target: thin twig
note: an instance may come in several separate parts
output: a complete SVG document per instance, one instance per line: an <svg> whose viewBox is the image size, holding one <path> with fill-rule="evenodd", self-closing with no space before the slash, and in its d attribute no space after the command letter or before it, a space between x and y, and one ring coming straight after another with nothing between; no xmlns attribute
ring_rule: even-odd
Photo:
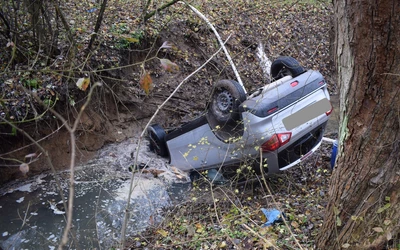
<svg viewBox="0 0 400 250"><path fill-rule="evenodd" d="M22 229L26 223L27 219L27 217L29 210L31 202L30 200L28 203L28 204L27 208L25 212L24 219L23 217L23 222L20 229L21 231Z"/></svg>
<svg viewBox="0 0 400 250"><path fill-rule="evenodd" d="M69 196L67 214L67 224L64 230L63 236L58 248L60 250L62 250L64 245L68 242L68 236L72 223L73 208L74 194L74 174L75 166L76 142L75 131L77 128L84 110L88 105L91 99L93 91L98 86L103 85L97 81L90 90L88 97L86 101L81 108L75 121L72 128L67 124L65 119L55 111L51 109L50 111L64 122L66 123L66 127L70 133L71 152L70 165L70 179Z"/></svg>

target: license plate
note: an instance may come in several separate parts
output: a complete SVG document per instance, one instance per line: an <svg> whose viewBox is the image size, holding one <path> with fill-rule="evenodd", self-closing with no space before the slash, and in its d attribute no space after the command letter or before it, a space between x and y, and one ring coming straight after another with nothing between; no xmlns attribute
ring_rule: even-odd
<svg viewBox="0 0 400 250"><path fill-rule="evenodd" d="M285 117L282 121L287 131L288 130L289 131L321 115L327 112L331 109L331 105L329 100L326 98L324 98L304 108L289 116Z"/></svg>

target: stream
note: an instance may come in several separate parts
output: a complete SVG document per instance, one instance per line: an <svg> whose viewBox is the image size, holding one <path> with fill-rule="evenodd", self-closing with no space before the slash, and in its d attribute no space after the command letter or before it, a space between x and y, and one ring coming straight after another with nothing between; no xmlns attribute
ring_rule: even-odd
<svg viewBox="0 0 400 250"><path fill-rule="evenodd" d="M131 152L136 152L137 144L137 139L130 139L123 142L109 145L100 150L95 158L86 164L77 166L75 173L75 192L72 235L68 249L108 249L118 246L127 202L132 174L128 169L134 162ZM5 249L56 249L61 239L66 222L65 213L53 174L43 174L21 181L16 181L0 189L0 248ZM135 173L133 185L127 230L127 235L133 235L144 230L149 226L160 221L162 209L185 199L186 194L191 187L188 177L168 166L165 160L148 151L146 144L149 142L144 142L139 150L138 162L157 170L157 177L149 171L145 173ZM68 198L69 176L69 171L65 171L55 174L60 181L64 194Z"/></svg>

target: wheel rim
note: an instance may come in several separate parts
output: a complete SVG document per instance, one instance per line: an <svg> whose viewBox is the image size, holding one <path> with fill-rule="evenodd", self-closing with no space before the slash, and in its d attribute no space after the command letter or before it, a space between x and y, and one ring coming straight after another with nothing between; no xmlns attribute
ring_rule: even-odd
<svg viewBox="0 0 400 250"><path fill-rule="evenodd" d="M228 113L229 113L233 106L233 98L231 94L226 90L222 90L216 97L216 105L219 111L225 114Z"/></svg>
<svg viewBox="0 0 400 250"><path fill-rule="evenodd" d="M282 69L281 69L278 75L279 78L282 78L286 76L290 76L291 74L289 70L285 67Z"/></svg>

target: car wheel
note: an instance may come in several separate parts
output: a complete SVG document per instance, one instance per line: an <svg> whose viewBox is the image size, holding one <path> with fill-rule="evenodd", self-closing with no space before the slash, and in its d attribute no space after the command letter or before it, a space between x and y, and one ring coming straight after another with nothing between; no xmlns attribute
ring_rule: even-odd
<svg viewBox="0 0 400 250"><path fill-rule="evenodd" d="M305 69L301 66L297 60L292 57L288 56L282 56L280 57L279 57L272 63L271 68L271 77L275 80L277 80L285 76L289 75L293 77L297 76L305 72Z"/></svg>
<svg viewBox="0 0 400 250"><path fill-rule="evenodd" d="M148 127L148 134L150 142L150 150L154 152L163 157L164 157L168 156L168 150L166 145L165 138L166 134L163 128L157 124Z"/></svg>
<svg viewBox="0 0 400 250"><path fill-rule="evenodd" d="M231 80L221 80L216 83L213 93L209 107L209 111L217 121L221 123L225 123L239 120L239 105L246 99L246 95L242 86L238 82Z"/></svg>

